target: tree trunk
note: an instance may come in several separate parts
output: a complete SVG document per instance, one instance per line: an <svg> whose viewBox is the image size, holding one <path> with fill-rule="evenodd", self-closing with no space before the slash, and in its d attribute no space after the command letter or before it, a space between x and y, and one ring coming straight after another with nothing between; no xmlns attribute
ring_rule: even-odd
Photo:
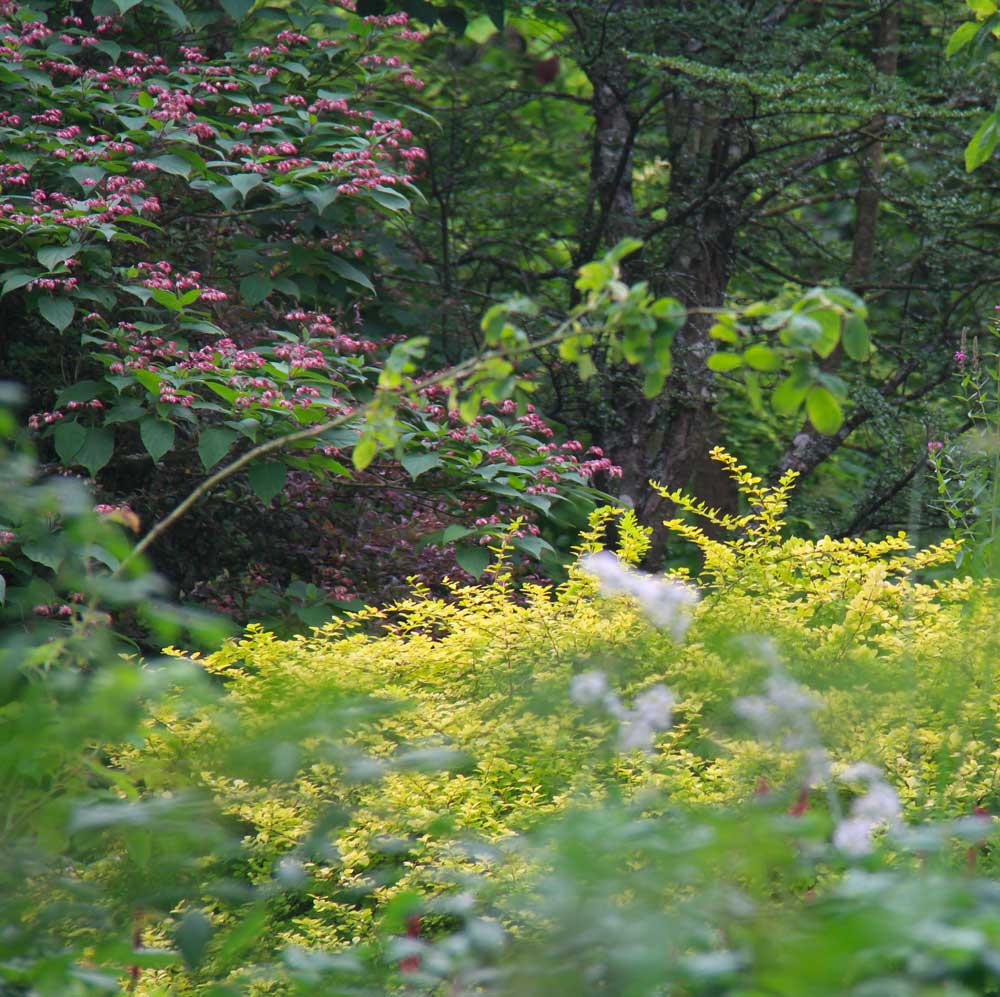
<svg viewBox="0 0 1000 997"><path fill-rule="evenodd" d="M844 279L847 286L854 288L867 282L871 273L877 241L877 221L881 197L881 180L884 163L884 145L883 138L886 122L886 112L880 111L871 120L867 128L872 140L860 156L859 186L855 201L855 223L850 263ZM778 463L776 478L791 468L803 475L810 473L837 450L852 430L867 420L869 413L859 408L835 436L825 437L806 422ZM896 74L899 51L900 13L899 3L894 3L882 10L877 30L874 58L876 70L881 76L892 77ZM824 364L825 369L834 369L840 365L844 353L840 344Z"/></svg>

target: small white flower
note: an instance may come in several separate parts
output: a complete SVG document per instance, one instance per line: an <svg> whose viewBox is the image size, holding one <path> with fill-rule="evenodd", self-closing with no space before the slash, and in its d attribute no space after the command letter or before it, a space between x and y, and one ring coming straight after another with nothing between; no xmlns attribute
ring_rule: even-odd
<svg viewBox="0 0 1000 997"><path fill-rule="evenodd" d="M842 781L849 782L866 782L871 783L883 781L883 773L881 769L871 763L863 762L856 762L849 766L842 772L840 777Z"/></svg>
<svg viewBox="0 0 1000 997"><path fill-rule="evenodd" d="M632 570L623 565L617 556L609 551L600 551L580 558L580 566L584 571L594 576L598 581L601 593L607 596L628 595L636 599L643 611L654 625L667 629L676 640L683 640L691 621L691 609L698 600L698 594L693 588L678 581L673 581Z"/></svg>
<svg viewBox="0 0 1000 997"><path fill-rule="evenodd" d="M838 824L833 835L833 843L842 852L853 857L860 857L870 854L873 850L872 835L877 823L863 817L849 817Z"/></svg>
<svg viewBox="0 0 1000 997"><path fill-rule="evenodd" d="M833 835L834 845L844 853L853 856L862 856L870 853L873 849L871 838L873 833L878 827L886 825L893 827L900 825L902 807L898 794L885 780L882 770L872 764L863 762L851 765L840 775L841 781L869 783L866 792L852 801L849 817L840 822Z"/></svg>
<svg viewBox="0 0 1000 997"><path fill-rule="evenodd" d="M576 704L586 707L601 705L609 715L619 722L619 749L624 752L639 750L650 751L653 746L655 733L671 727L676 696L662 684L651 687L636 697L633 709L625 708L617 694L609 687L605 673L598 671L591 671L575 676L570 683L570 698Z"/></svg>
<svg viewBox="0 0 1000 997"><path fill-rule="evenodd" d="M877 782L872 784L867 793L855 800L852 805L851 811L854 816L878 822L886 821L891 822L897 820L901 812L901 805L899 797L895 790L885 782Z"/></svg>
<svg viewBox="0 0 1000 997"><path fill-rule="evenodd" d="M638 750L649 752L653 748L654 730L640 719L631 719L623 722L620 727L618 741L620 750L626 753Z"/></svg>
<svg viewBox="0 0 1000 997"><path fill-rule="evenodd" d="M593 706L600 702L608 692L607 678L601 671L591 671L574 676L570 686L570 697L572 701L582 706Z"/></svg>
<svg viewBox="0 0 1000 997"><path fill-rule="evenodd" d="M642 693L636 698L634 706L634 714L639 721L656 730L663 730L668 728L672 725L673 709L676 699L675 695L663 685L656 685Z"/></svg>

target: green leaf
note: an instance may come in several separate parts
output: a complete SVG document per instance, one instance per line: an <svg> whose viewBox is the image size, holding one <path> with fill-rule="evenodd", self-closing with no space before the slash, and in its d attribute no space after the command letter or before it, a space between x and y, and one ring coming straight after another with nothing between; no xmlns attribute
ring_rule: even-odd
<svg viewBox="0 0 1000 997"><path fill-rule="evenodd" d="M716 352L708 358L707 365L711 370L718 372L726 372L739 368L744 364L741 355L722 352Z"/></svg>
<svg viewBox="0 0 1000 997"><path fill-rule="evenodd" d="M65 466L72 466L75 462L75 457L82 447L86 438L86 428L76 421L61 421L55 428L53 434L54 446L57 454Z"/></svg>
<svg viewBox="0 0 1000 997"><path fill-rule="evenodd" d="M220 0L220 4L229 16L234 20L239 21L246 17L254 6L256 0Z"/></svg>
<svg viewBox="0 0 1000 997"><path fill-rule="evenodd" d="M140 424L140 437L148 453L156 464L173 447L175 438L175 426L171 423L151 416L142 420Z"/></svg>
<svg viewBox="0 0 1000 997"><path fill-rule="evenodd" d="M263 931L267 921L267 909L262 904L252 908L247 914L224 938L214 959L221 969L228 970L238 959L241 954L253 945Z"/></svg>
<svg viewBox="0 0 1000 997"><path fill-rule="evenodd" d="M261 502L267 505L282 491L287 480L288 469L285 464L276 462L254 464L249 471L249 479L251 487Z"/></svg>
<svg viewBox="0 0 1000 997"><path fill-rule="evenodd" d="M743 352L743 360L747 365L756 370L768 372L773 372L781 369L782 363L780 355L770 347L762 344L755 344Z"/></svg>
<svg viewBox="0 0 1000 997"><path fill-rule="evenodd" d="M56 545L50 538L40 540L25 542L21 548L22 553L33 562L44 565L54 571L58 570L63 560Z"/></svg>
<svg viewBox="0 0 1000 997"><path fill-rule="evenodd" d="M962 24L954 31L950 37L946 47L946 57L950 58L967 45L975 36L978 32L980 27L979 22L971 21Z"/></svg>
<svg viewBox="0 0 1000 997"><path fill-rule="evenodd" d="M995 111L984 120L965 149L965 164L967 172L972 172L984 163L992 154L1000 140L1000 115Z"/></svg>
<svg viewBox="0 0 1000 997"><path fill-rule="evenodd" d="M463 545L456 547L456 559L460 567L473 577L478 578L489 565L491 558L491 553L487 547L476 545Z"/></svg>
<svg viewBox="0 0 1000 997"><path fill-rule="evenodd" d="M123 15L143 1L141 0L114 0L114 2L119 11L119 13Z"/></svg>
<svg viewBox="0 0 1000 997"><path fill-rule="evenodd" d="M105 385L101 382L91 380L83 380L61 390L56 397L55 408L62 408L69 402L89 401L97 397Z"/></svg>
<svg viewBox="0 0 1000 997"><path fill-rule="evenodd" d="M214 931L212 924L206 916L198 909L187 911L181 920L174 934L174 940L185 961L190 968L197 968L203 960Z"/></svg>
<svg viewBox="0 0 1000 997"><path fill-rule="evenodd" d="M0 297L28 284L40 275L36 273L30 273L15 270L4 273L2 290L0 290Z"/></svg>
<svg viewBox="0 0 1000 997"><path fill-rule="evenodd" d="M728 322L720 321L711 327L710 332L710 336L715 339L734 345L738 345L739 341L739 337L737 329Z"/></svg>
<svg viewBox="0 0 1000 997"><path fill-rule="evenodd" d="M37 306L39 311L46 320L60 331L65 330L72 320L75 313L75 307L72 301L66 298L50 296L44 296L38 299Z"/></svg>
<svg viewBox="0 0 1000 997"><path fill-rule="evenodd" d="M997 12L997 5L996 0L966 0L967 6L973 11L977 18L982 19L988 17Z"/></svg>
<svg viewBox="0 0 1000 997"><path fill-rule="evenodd" d="M110 460L114 452L115 436L113 429L102 427L94 427L86 430L86 435L83 445L75 456L74 461L86 468L93 478Z"/></svg>
<svg viewBox="0 0 1000 997"><path fill-rule="evenodd" d="M250 191L263 182L263 178L258 174L252 173L232 175L228 178L230 185L239 192L244 200Z"/></svg>
<svg viewBox="0 0 1000 997"><path fill-rule="evenodd" d="M338 191L335 185L329 184L309 190L305 195L306 200L313 204L320 215L329 205L340 196Z"/></svg>
<svg viewBox="0 0 1000 997"><path fill-rule="evenodd" d="M367 276L356 267L337 256L331 256L329 259L329 264L332 270L340 276L351 282L361 285L374 292L375 288Z"/></svg>
<svg viewBox="0 0 1000 997"><path fill-rule="evenodd" d="M866 323L860 316L852 315L844 322L843 341L845 351L850 358L857 361L866 361L871 353L871 339Z"/></svg>
<svg viewBox="0 0 1000 997"><path fill-rule="evenodd" d="M159 397L159 386L165 380L163 376L151 370L137 369L133 372L135 377L147 390L151 394L155 397Z"/></svg>
<svg viewBox="0 0 1000 997"><path fill-rule="evenodd" d="M806 397L806 408L809 420L819 433L830 435L837 432L843 424L843 413L840 403L834 394L828 389L820 385L815 385L810 388Z"/></svg>
<svg viewBox="0 0 1000 997"><path fill-rule="evenodd" d="M268 297L274 287L273 282L268 278L256 275L249 275L242 278L240 285L240 294L249 306L255 306Z"/></svg>
<svg viewBox="0 0 1000 997"><path fill-rule="evenodd" d="M787 416L794 415L800 408L805 398L809 388L809 382L793 372L780 383L773 393L771 398L773 407L777 414Z"/></svg>
<svg viewBox="0 0 1000 997"><path fill-rule="evenodd" d="M462 526L453 523L444 529L441 542L446 544L465 537L474 532L470 528Z"/></svg>
<svg viewBox="0 0 1000 997"><path fill-rule="evenodd" d="M378 450L378 444L374 437L370 436L363 436L354 448L352 454L352 460L354 465L357 470L364 470L373 460Z"/></svg>
<svg viewBox="0 0 1000 997"><path fill-rule="evenodd" d="M76 243L65 246L49 246L39 249L36 253L36 258L40 264L48 270L52 270L57 265L76 255L81 249L80 244Z"/></svg>
<svg viewBox="0 0 1000 997"><path fill-rule="evenodd" d="M409 199L391 188L378 187L369 191L369 195L374 201L391 210L396 211L410 211L410 205Z"/></svg>
<svg viewBox="0 0 1000 997"><path fill-rule="evenodd" d="M111 408L105 416L104 424L109 425L117 423L134 421L143 417L147 411L146 407L138 399L130 398L123 398L120 402Z"/></svg>
<svg viewBox="0 0 1000 997"><path fill-rule="evenodd" d="M192 170L191 164L186 160L177 155L167 154L156 158L151 161L159 170L166 173L183 177L188 177Z"/></svg>
<svg viewBox="0 0 1000 997"><path fill-rule="evenodd" d="M191 25L184 11L172 0L144 0L147 6L154 7L158 9L167 16L167 17L179 31L186 31L190 29Z"/></svg>
<svg viewBox="0 0 1000 997"><path fill-rule="evenodd" d="M821 335L812 345L815 352L824 359L830 356L840 341L841 329L841 321L840 314L832 308L816 309L808 314L819 323Z"/></svg>
<svg viewBox="0 0 1000 997"><path fill-rule="evenodd" d="M0 574L0 608L6 604L6 594L7 586L6 579Z"/></svg>
<svg viewBox="0 0 1000 997"><path fill-rule="evenodd" d="M216 465L228 452L239 435L231 429L219 427L210 427L201 432L198 444L198 453L206 472Z"/></svg>
<svg viewBox="0 0 1000 997"><path fill-rule="evenodd" d="M442 465L444 461L438 453L433 452L429 453L405 454L399 461L412 479L416 480L420 474Z"/></svg>

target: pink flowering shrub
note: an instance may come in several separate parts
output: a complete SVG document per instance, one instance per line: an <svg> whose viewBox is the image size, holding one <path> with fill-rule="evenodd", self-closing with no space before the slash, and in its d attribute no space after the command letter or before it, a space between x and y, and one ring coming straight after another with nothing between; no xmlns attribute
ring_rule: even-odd
<svg viewBox="0 0 1000 997"><path fill-rule="evenodd" d="M349 418L372 397L389 347L404 337L378 320L375 238L387 218L406 211L426 153L394 109L422 85L410 63L422 39L405 13L358 17L351 4L304 3L258 11L245 35L232 19L252 5L234 2L187 15L171 4L22 5L7 1L0 5L0 304L4 321L25 332L5 367L30 383L34 405L28 425L64 468L86 471L106 504L128 503L146 528L160 518L203 477L256 444L341 416ZM397 447L360 473L350 468L358 427L348 425L259 462L201 508L184 530L155 548L156 560L181 588L235 612L250 611L262 591L315 586L324 607L360 596L378 599L402 590L409 575L475 577L510 520L523 520L510 539L525 556L544 554L544 520L557 497L587 498L594 474L617 472L609 458L574 441L562 443L532 406L505 401L467 422L448 409L447 391L431 389L399 410L403 431ZM219 36L232 40L230 51L219 51Z"/></svg>

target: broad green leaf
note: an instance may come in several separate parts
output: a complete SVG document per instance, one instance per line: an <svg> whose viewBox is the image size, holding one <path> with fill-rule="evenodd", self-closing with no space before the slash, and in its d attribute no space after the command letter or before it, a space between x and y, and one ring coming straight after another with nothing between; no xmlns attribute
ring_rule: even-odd
<svg viewBox="0 0 1000 997"><path fill-rule="evenodd" d="M866 323L860 316L852 315L844 322L843 341L845 351L850 358L857 361L866 361L871 353L871 339Z"/></svg>
<svg viewBox="0 0 1000 997"><path fill-rule="evenodd" d="M249 275L242 278L240 285L240 294L249 306L254 306L265 300L274 288L273 282L268 278L257 275Z"/></svg>
<svg viewBox="0 0 1000 997"><path fill-rule="evenodd" d="M465 537L472 533L472 529L462 526L453 523L444 529L441 542L446 544Z"/></svg>
<svg viewBox="0 0 1000 997"><path fill-rule="evenodd" d="M708 358L707 365L711 370L718 372L725 372L737 369L743 365L743 358L738 354L718 352L712 355Z"/></svg>
<svg viewBox="0 0 1000 997"><path fill-rule="evenodd" d="M113 429L102 427L93 427L86 430L86 435L82 446L75 456L74 461L86 468L93 478L110 460L114 452L115 436Z"/></svg>
<svg viewBox="0 0 1000 997"><path fill-rule="evenodd" d="M184 306L181 304L180 297L175 293L164 288L153 288L151 296L153 300L172 311L182 311Z"/></svg>
<svg viewBox="0 0 1000 997"><path fill-rule="evenodd" d="M469 545L463 544L456 547L456 559L460 567L473 577L478 578L489 565L491 558L491 553L487 547L478 545Z"/></svg>
<svg viewBox="0 0 1000 997"><path fill-rule="evenodd" d="M322 214L329 205L340 196L338 191L335 185L329 184L309 190L305 195L306 200L313 204L319 214Z"/></svg>
<svg viewBox="0 0 1000 997"><path fill-rule="evenodd" d="M52 270L55 266L75 256L82 248L80 244L76 243L65 246L49 246L39 249L36 253L36 258L40 264L48 270Z"/></svg>
<svg viewBox="0 0 1000 997"><path fill-rule="evenodd" d="M173 0L145 0L145 5L156 8L163 12L176 28L182 31L188 31L191 26L186 14Z"/></svg>
<svg viewBox="0 0 1000 997"><path fill-rule="evenodd" d="M71 466L75 463L76 456L82 447L86 438L86 428L76 421L61 421L56 426L53 433L54 446L57 454L64 465Z"/></svg>
<svg viewBox="0 0 1000 997"><path fill-rule="evenodd" d="M734 326L726 322L720 321L712 326L710 330L710 336L715 339L734 345L738 345L739 339L738 332Z"/></svg>
<svg viewBox="0 0 1000 997"><path fill-rule="evenodd" d="M152 395L158 397L160 384L165 380L163 376L151 370L137 369L133 372L135 377Z"/></svg>
<svg viewBox="0 0 1000 997"><path fill-rule="evenodd" d="M369 191L369 196L378 203L387 208L394 211L410 211L410 201L404 196L391 188L379 187Z"/></svg>
<svg viewBox="0 0 1000 997"><path fill-rule="evenodd" d="M193 909L186 912L175 930L174 939L176 944L188 966L192 968L197 968L203 960L214 932L214 928L208 918L199 910Z"/></svg>
<svg viewBox="0 0 1000 997"><path fill-rule="evenodd" d="M253 173L232 175L228 178L229 182L241 195L244 200L250 191L263 182L263 178L259 174Z"/></svg>
<svg viewBox="0 0 1000 997"><path fill-rule="evenodd" d="M329 257L329 264L332 270L342 277L354 283L359 284L374 292L375 289L369 278L360 270L336 255Z"/></svg>
<svg viewBox="0 0 1000 997"><path fill-rule="evenodd" d="M992 154L1000 140L1000 115L996 112L992 112L982 123L968 144L965 151L965 164L967 172L972 172L984 163Z"/></svg>
<svg viewBox="0 0 1000 997"><path fill-rule="evenodd" d="M975 36L978 32L980 27L979 23L972 21L961 24L950 37L946 47L946 57L950 58L967 45Z"/></svg>
<svg viewBox="0 0 1000 997"><path fill-rule="evenodd" d="M251 487L261 502L267 505L282 491L287 480L288 469L285 464L276 462L253 464L249 471L249 479Z"/></svg>
<svg viewBox="0 0 1000 997"><path fill-rule="evenodd" d="M782 362L780 355L770 347L762 344L755 344L743 352L743 359L746 364L756 370L772 372L782 369Z"/></svg>
<svg viewBox="0 0 1000 997"><path fill-rule="evenodd" d="M54 571L58 570L63 560L57 544L53 542L53 538L49 536L39 540L24 542L20 548L24 555L34 562L45 566Z"/></svg>
<svg viewBox="0 0 1000 997"><path fill-rule="evenodd" d="M352 460L354 465L357 470L364 470L373 460L378 450L378 445L376 440L371 436L363 436L354 448L352 454Z"/></svg>
<svg viewBox="0 0 1000 997"><path fill-rule="evenodd" d="M15 270L6 272L3 277L3 284L0 293L1 297L28 284L40 275L36 273L30 273Z"/></svg>
<svg viewBox="0 0 1000 997"><path fill-rule="evenodd" d="M155 463L159 462L162 457L173 447L175 438L175 426L170 422L152 417L147 417L140 422L140 436L143 444Z"/></svg>
<svg viewBox="0 0 1000 997"><path fill-rule="evenodd" d="M806 411L812 425L821 433L828 435L838 432L843 423L843 413L840 403L834 394L828 389L820 385L814 385L809 390L806 397Z"/></svg>
<svg viewBox="0 0 1000 997"><path fill-rule="evenodd" d="M433 452L429 453L405 454L399 461L412 479L416 480L422 473L442 465L444 461L438 453Z"/></svg>
<svg viewBox="0 0 1000 997"><path fill-rule="evenodd" d="M255 4L255 0L220 0L220 4L226 12L232 19L237 21L241 20L247 16Z"/></svg>
<svg viewBox="0 0 1000 997"><path fill-rule="evenodd" d="M988 17L997 12L997 5L996 0L966 0L967 6L972 10L976 17L982 19Z"/></svg>
<svg viewBox="0 0 1000 997"><path fill-rule="evenodd" d="M66 298L51 296L43 296L37 300L38 310L44 318L61 332L66 329L72 320L75 313L75 307L72 301Z"/></svg>
<svg viewBox="0 0 1000 997"><path fill-rule="evenodd" d="M183 177L188 177L192 171L192 167L189 162L177 155L170 154L166 154L155 158L151 161L159 170L166 173Z"/></svg>
<svg viewBox="0 0 1000 997"><path fill-rule="evenodd" d="M800 409L809 388L809 383L793 373L784 379L777 387L772 394L772 405L777 414L786 416L793 415Z"/></svg>
<svg viewBox="0 0 1000 997"><path fill-rule="evenodd" d="M838 312L831 308L813 310L809 315L818 322L821 330L821 335L812 345L816 354L825 359L832 354L840 340L841 330L841 318Z"/></svg>
<svg viewBox="0 0 1000 997"><path fill-rule="evenodd" d="M220 427L211 427L202 431L199 438L198 447L199 456L206 471L211 470L228 452L239 435L231 429Z"/></svg>
<svg viewBox="0 0 1000 997"><path fill-rule="evenodd" d="M215 956L215 960L222 969L228 969L235 964L244 951L251 947L264 930L268 919L267 908L262 904L258 904L249 910L241 921L223 937L221 944Z"/></svg>
<svg viewBox="0 0 1000 997"><path fill-rule="evenodd" d="M147 412L147 408L136 398L123 398L106 413L104 420L105 425L134 421L143 417Z"/></svg>
<svg viewBox="0 0 1000 997"><path fill-rule="evenodd" d="M779 335L782 342L787 346L802 345L811 347L823 337L823 328L815 317L799 313L793 313L788 318L787 325L781 331Z"/></svg>
<svg viewBox="0 0 1000 997"><path fill-rule="evenodd" d="M104 387L104 383L93 380L83 380L61 390L56 397L55 408L62 408L69 402L89 401L96 398Z"/></svg>

